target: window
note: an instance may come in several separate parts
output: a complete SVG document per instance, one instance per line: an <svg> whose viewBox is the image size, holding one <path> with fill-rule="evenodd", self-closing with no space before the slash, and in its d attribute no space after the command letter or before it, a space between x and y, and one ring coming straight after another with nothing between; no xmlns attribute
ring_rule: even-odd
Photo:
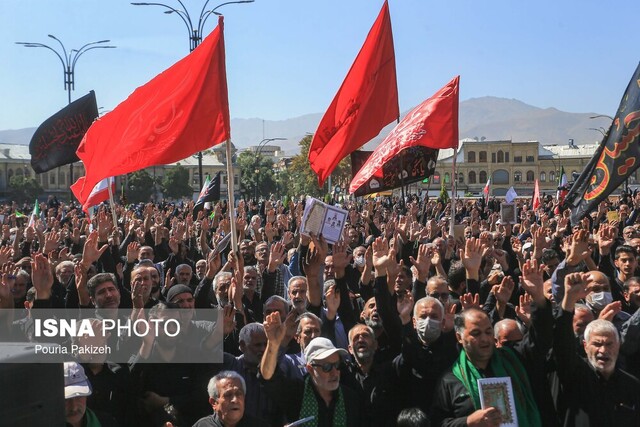
<svg viewBox="0 0 640 427"><path fill-rule="evenodd" d="M471 151L468 154L468 160L466 160L470 163L475 163L476 159L475 152Z"/></svg>
<svg viewBox="0 0 640 427"><path fill-rule="evenodd" d="M459 173L458 183L460 184L464 184L464 175L463 173Z"/></svg>
<svg viewBox="0 0 640 427"><path fill-rule="evenodd" d="M540 175L540 182L545 182L546 180L546 174L545 172L541 172Z"/></svg>
<svg viewBox="0 0 640 427"><path fill-rule="evenodd" d="M533 182L535 179L535 175L533 171L527 171L526 176L526 181L529 182Z"/></svg>
<svg viewBox="0 0 640 427"><path fill-rule="evenodd" d="M505 152L505 162L508 163L509 163L510 159L509 161L510 153L508 152L509 151Z"/></svg>
<svg viewBox="0 0 640 427"><path fill-rule="evenodd" d="M514 156L514 163L522 163L522 156Z"/></svg>
<svg viewBox="0 0 640 427"><path fill-rule="evenodd" d="M65 172L60 172L59 181L60 185L66 185L66 176Z"/></svg>
<svg viewBox="0 0 640 427"><path fill-rule="evenodd" d="M444 182L445 184L449 184L450 182L450 176L449 172L446 172L444 178Z"/></svg>
<svg viewBox="0 0 640 427"><path fill-rule="evenodd" d="M497 154L497 162L500 163L504 163L504 152L501 150L499 150Z"/></svg>
<svg viewBox="0 0 640 427"><path fill-rule="evenodd" d="M487 152L485 151L480 151L479 154L479 162L482 163L486 163L487 161Z"/></svg>
<svg viewBox="0 0 640 427"><path fill-rule="evenodd" d="M55 185L56 181L55 177L55 173L50 173L49 176L49 181L50 185Z"/></svg>
<svg viewBox="0 0 640 427"><path fill-rule="evenodd" d="M492 153L492 163L496 163L496 153Z"/></svg>
<svg viewBox="0 0 640 427"><path fill-rule="evenodd" d="M501 169L493 172L492 177L492 184L502 185L509 184L509 173L505 170Z"/></svg>
<svg viewBox="0 0 640 427"><path fill-rule="evenodd" d="M486 183L487 181L487 175L486 171L481 171L479 174L479 182L482 183Z"/></svg>
<svg viewBox="0 0 640 427"><path fill-rule="evenodd" d="M469 176L468 178L469 184L476 184L476 173L475 171L471 171L469 172Z"/></svg>
<svg viewBox="0 0 640 427"><path fill-rule="evenodd" d="M238 176L236 175L234 175L234 185L237 186L238 184Z"/></svg>
<svg viewBox="0 0 640 427"><path fill-rule="evenodd" d="M556 180L555 173L556 172L552 171L550 172L549 173L549 181L552 182Z"/></svg>
<svg viewBox="0 0 640 427"><path fill-rule="evenodd" d="M514 171L514 182L521 182L522 180L522 173L520 171L516 171L515 173Z"/></svg>
<svg viewBox="0 0 640 427"><path fill-rule="evenodd" d="M526 162L531 163L535 162L535 160L534 156L526 156Z"/></svg>

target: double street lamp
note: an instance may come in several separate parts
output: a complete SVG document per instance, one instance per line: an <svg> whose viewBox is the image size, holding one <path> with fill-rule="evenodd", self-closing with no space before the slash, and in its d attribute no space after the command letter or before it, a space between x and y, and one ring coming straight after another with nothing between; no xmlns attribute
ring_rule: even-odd
<svg viewBox="0 0 640 427"><path fill-rule="evenodd" d="M116 46L106 45L111 40L103 40L91 42L84 45L78 49L71 49L68 53L61 40L53 35L47 35L58 42L62 48L61 52L47 44L34 42L16 42L16 44L31 48L36 47L45 48L53 52L60 59L63 69L64 87L68 94L68 103L71 104L71 91L75 89L75 69L78 59L86 52L95 49L109 49L116 48ZM73 162L70 165L70 172L69 183L73 183Z"/></svg>
<svg viewBox="0 0 640 427"><path fill-rule="evenodd" d="M266 138L261 141L258 145L255 151L254 169L255 175L254 198L257 202L257 193L259 181L259 176L260 170L258 167L259 157L262 150L266 145L268 143L274 141L278 141L285 140L288 138L275 137L277 138Z"/></svg>
<svg viewBox="0 0 640 427"><path fill-rule="evenodd" d="M207 6L210 0L206 0L199 14L197 22L192 18L182 0L176 0L182 8L181 10L166 4L157 2L133 2L132 5L139 6L159 6L165 8L164 14L175 14L179 16L187 28L191 52L197 48L201 42L205 23L212 14L221 15L217 10L223 6L230 4L252 3L256 0L240 0L225 2L208 11ZM203 185L203 176L202 163L203 155L201 151L196 154L198 161L199 183L200 190ZM231 159L226 160L231 162Z"/></svg>

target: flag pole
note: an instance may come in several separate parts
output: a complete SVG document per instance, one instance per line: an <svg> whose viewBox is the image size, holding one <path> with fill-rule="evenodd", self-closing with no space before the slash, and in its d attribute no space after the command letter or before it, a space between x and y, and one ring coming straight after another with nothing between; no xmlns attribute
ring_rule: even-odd
<svg viewBox="0 0 640 427"><path fill-rule="evenodd" d="M231 142L229 138L226 142L227 177L228 201L228 207L231 230L231 250L235 252L237 249L237 237L236 222L235 211L234 188L234 178L231 151Z"/></svg>
<svg viewBox="0 0 640 427"><path fill-rule="evenodd" d="M109 197L110 206L113 220L113 223L114 227L117 227L117 216L115 210L115 205L113 196L113 192L110 179L111 178L107 178L107 185ZM115 183L115 178L114 181Z"/></svg>
<svg viewBox="0 0 640 427"><path fill-rule="evenodd" d="M451 206L450 211L450 220L449 235L453 236L454 232L455 214L456 185L457 181L456 168L457 146L454 150L453 160L452 167L452 196L450 199Z"/></svg>

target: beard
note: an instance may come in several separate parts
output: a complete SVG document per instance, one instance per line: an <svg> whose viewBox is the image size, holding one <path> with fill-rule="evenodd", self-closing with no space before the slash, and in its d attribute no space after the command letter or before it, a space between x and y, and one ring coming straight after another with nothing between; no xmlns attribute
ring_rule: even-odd
<svg viewBox="0 0 640 427"><path fill-rule="evenodd" d="M365 319L365 324L375 330L380 329L383 327L382 320L378 318L377 320L372 318L367 318L369 319Z"/></svg>

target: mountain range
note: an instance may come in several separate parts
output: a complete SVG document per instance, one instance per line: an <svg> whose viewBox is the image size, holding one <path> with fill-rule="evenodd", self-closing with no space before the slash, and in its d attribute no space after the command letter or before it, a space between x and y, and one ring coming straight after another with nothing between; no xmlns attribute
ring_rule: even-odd
<svg viewBox="0 0 640 427"><path fill-rule="evenodd" d="M593 129L604 130L610 125L610 120L605 117L590 119L599 113L571 113L552 108L541 108L529 105L518 100L487 96L478 98L473 98L460 102L459 111L459 139L474 138L490 140L539 141L544 145L566 145L571 138L577 144L599 143L603 135ZM296 155L299 151L298 142L306 135L315 131L322 117L322 113L314 113L284 120L273 121L256 118L231 120L232 140L238 149L256 145L265 138L287 138L283 141L275 141L269 145L279 145L287 155ZM28 145L36 128L25 128L14 130L0 130L0 143ZM365 145L364 149L372 149L379 144L396 124L392 123L381 131L380 135Z"/></svg>

